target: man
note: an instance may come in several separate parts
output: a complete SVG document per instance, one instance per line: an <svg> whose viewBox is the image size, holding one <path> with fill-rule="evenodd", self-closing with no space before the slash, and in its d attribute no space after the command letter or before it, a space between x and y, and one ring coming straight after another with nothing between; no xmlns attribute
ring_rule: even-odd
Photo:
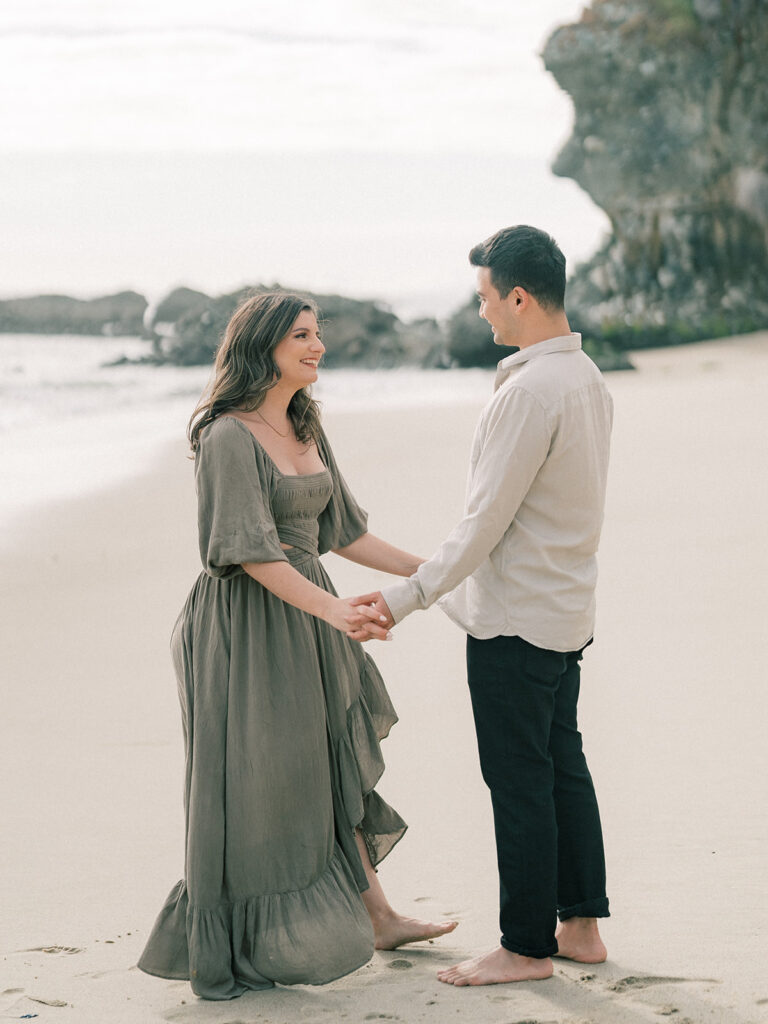
<svg viewBox="0 0 768 1024"><path fill-rule="evenodd" d="M476 267L481 315L490 323L496 344L519 349L499 362L494 394L481 415L472 447L465 516L432 557L408 579L355 600L375 603L390 626L441 598L442 609L467 632L467 667L482 773L492 797L500 883L501 942L496 950L437 973L441 981L461 986L546 978L552 974L552 954L587 963L602 962L607 955L595 919L608 916L602 836L596 797L583 752L576 719L581 654L593 634L596 554L603 515L613 405L598 369L582 351L580 335L571 333L564 309L565 258L552 238L534 227L505 228L471 250L470 263Z"/></svg>

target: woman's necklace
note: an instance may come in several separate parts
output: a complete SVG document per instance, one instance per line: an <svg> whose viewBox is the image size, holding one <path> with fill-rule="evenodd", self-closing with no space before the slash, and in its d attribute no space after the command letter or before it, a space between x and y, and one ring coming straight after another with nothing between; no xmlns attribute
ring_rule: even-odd
<svg viewBox="0 0 768 1024"><path fill-rule="evenodd" d="M282 433L267 420L263 416L258 410L254 410L259 419L264 423L277 434L281 437L284 438L288 437L290 433L290 427L286 433Z"/></svg>

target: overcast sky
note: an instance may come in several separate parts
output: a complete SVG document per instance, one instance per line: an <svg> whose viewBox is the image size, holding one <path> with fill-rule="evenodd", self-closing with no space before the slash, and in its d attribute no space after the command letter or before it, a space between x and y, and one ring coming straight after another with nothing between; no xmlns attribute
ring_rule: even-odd
<svg viewBox="0 0 768 1024"><path fill-rule="evenodd" d="M0 8L0 94L4 96L0 143L6 149L44 148L255 149L282 147L313 149L437 150L479 146L507 152L549 152L562 136L567 106L537 57L552 26L575 19L584 5L578 0L537 0L532 4L510 0L281 0L280 4L237 0L136 0L122 5L86 0L8 0Z"/></svg>
<svg viewBox="0 0 768 1024"><path fill-rule="evenodd" d="M436 245L463 245L466 239L449 227L459 216L468 239L487 230L477 211L487 210L487 224L519 214L506 208L503 196L533 196L530 218L555 210L579 259L596 246L605 219L571 183L558 182L546 170L571 129L571 104L544 69L538 54L553 27L579 18L582 0L482 0L281 0L280 4L235 0L136 0L124 5L84 0L8 0L0 8L0 231L13 237L0 270L0 294L67 288L89 293L122 285L157 289L191 276L199 286L224 288L257 275L284 278L294 267L278 236L281 211L303 211L312 204L334 212L323 220L326 266L312 271L310 259L297 258L294 271L308 286L331 285L367 225L361 174L371 193L388 192L387 211L374 202L368 227L381 232L394 221L419 221L419 232L434 228ZM156 265L138 237L117 248L114 233L134 234L137 215L151 225L161 215L158 196L164 197L161 231L174 234L186 257ZM220 193L235 190L249 231L268 222L260 251L242 265L244 241L237 216ZM373 291L385 268L369 264L342 275L348 288ZM148 178L108 154L166 153ZM241 168L231 181L216 156L249 153L250 200ZM433 280L423 271L412 289L424 293L455 285L438 259ZM212 262L204 236L219 237L218 225L232 242ZM93 236L106 215L103 194L111 194L110 243ZM172 156L196 153L191 182ZM190 198L175 221L167 215L186 188ZM385 241L380 260L391 259L398 246ZM353 219L347 224L345 194L352 199ZM428 187L432 158L438 195ZM354 154L372 157L363 172ZM405 276L394 291L409 290ZM480 193L476 210L468 193Z"/></svg>

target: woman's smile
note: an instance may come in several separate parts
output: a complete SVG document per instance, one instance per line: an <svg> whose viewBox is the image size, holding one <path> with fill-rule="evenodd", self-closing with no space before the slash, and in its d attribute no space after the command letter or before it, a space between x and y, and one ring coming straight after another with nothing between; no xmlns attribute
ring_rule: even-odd
<svg viewBox="0 0 768 1024"><path fill-rule="evenodd" d="M309 381L298 368L299 365L310 369L316 377L320 359L325 351L316 318L310 310L302 310L289 333L279 342L274 351L274 360L281 374L281 379L287 383L295 382L298 387L305 387Z"/></svg>

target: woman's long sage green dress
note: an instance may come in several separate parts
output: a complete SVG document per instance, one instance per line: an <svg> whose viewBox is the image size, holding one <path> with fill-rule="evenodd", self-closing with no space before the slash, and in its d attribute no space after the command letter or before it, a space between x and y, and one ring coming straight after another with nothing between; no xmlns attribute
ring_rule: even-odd
<svg viewBox="0 0 768 1024"><path fill-rule="evenodd" d="M182 710L186 755L186 878L176 885L161 911L138 965L143 971L166 978L189 979L196 995L222 1000L274 984L325 983L366 964L373 952L373 932L360 895L367 885L353 832L361 829L373 864L381 860L401 837L407 826L373 790L384 768L379 743L397 719L378 670L363 648L324 622L283 602L243 571L240 563L286 561L318 586L334 592L318 554L350 544L366 530L366 518L350 494L324 436L318 446L326 470L306 476L283 476L242 421L223 415L203 430L196 459L200 548L204 568L186 602L173 632L172 649Z"/></svg>

